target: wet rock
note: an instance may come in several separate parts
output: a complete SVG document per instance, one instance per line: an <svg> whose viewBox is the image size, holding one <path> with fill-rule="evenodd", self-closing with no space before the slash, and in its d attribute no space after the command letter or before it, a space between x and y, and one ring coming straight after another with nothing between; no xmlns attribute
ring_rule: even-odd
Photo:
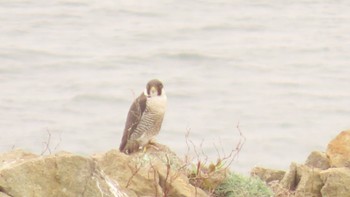
<svg viewBox="0 0 350 197"><path fill-rule="evenodd" d="M335 139L333 139L328 145L327 150L326 152L330 160L330 165L333 167L350 167L350 130L341 132Z"/></svg>
<svg viewBox="0 0 350 197"><path fill-rule="evenodd" d="M324 184L323 188L321 190L322 196L329 197L333 196L350 197L350 169L348 168L342 167L344 168L331 168L320 173L320 176Z"/></svg>
<svg viewBox="0 0 350 197"><path fill-rule="evenodd" d="M305 163L305 165L306 165L312 168L318 168L322 170L328 169L330 167L330 163L328 158L326 154L326 153L318 151L313 151L308 157Z"/></svg>
<svg viewBox="0 0 350 197"><path fill-rule="evenodd" d="M270 169L266 168L258 167L254 167L251 172L251 176L255 176L259 177L259 178L267 183L271 182L272 181L281 181L284 176L286 172L281 170Z"/></svg>

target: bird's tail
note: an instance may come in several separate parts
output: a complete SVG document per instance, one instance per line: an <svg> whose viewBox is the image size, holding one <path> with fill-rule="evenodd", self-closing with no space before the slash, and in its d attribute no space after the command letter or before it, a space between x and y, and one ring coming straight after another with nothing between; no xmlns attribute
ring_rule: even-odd
<svg viewBox="0 0 350 197"><path fill-rule="evenodd" d="M122 152L126 154L130 154L137 151L138 149L139 151L139 147L140 147L138 142L134 141L122 140L122 141L119 148L120 152Z"/></svg>

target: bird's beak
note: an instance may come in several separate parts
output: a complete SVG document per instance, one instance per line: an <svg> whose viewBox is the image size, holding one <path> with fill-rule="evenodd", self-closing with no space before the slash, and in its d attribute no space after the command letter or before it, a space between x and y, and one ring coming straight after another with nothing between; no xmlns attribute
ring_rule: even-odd
<svg viewBox="0 0 350 197"><path fill-rule="evenodd" d="M158 93L158 91L156 87L152 86L150 90L150 95L152 96L156 96Z"/></svg>

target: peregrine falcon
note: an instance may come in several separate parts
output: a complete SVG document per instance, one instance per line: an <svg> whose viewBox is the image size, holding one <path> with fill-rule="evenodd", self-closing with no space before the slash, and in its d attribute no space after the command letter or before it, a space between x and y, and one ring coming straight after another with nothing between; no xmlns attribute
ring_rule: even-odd
<svg viewBox="0 0 350 197"><path fill-rule="evenodd" d="M132 104L128 113L123 135L119 149L123 153L130 154L138 150L149 143L151 139L159 133L163 120L164 115L166 108L166 104L167 98L163 86L162 82L157 79L153 79L148 82L144 91L140 96L136 98Z"/></svg>

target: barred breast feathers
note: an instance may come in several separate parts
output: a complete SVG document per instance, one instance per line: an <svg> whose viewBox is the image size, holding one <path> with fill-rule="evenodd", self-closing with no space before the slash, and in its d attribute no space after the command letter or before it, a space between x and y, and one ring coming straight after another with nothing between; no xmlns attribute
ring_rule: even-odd
<svg viewBox="0 0 350 197"><path fill-rule="evenodd" d="M127 118L122 139L119 149L122 152L129 154L136 151L140 148L148 143L153 137L159 133L163 120L166 109L167 98L165 92L163 88L163 84L157 79L153 79L148 82L145 90L133 103L130 108Z"/></svg>

